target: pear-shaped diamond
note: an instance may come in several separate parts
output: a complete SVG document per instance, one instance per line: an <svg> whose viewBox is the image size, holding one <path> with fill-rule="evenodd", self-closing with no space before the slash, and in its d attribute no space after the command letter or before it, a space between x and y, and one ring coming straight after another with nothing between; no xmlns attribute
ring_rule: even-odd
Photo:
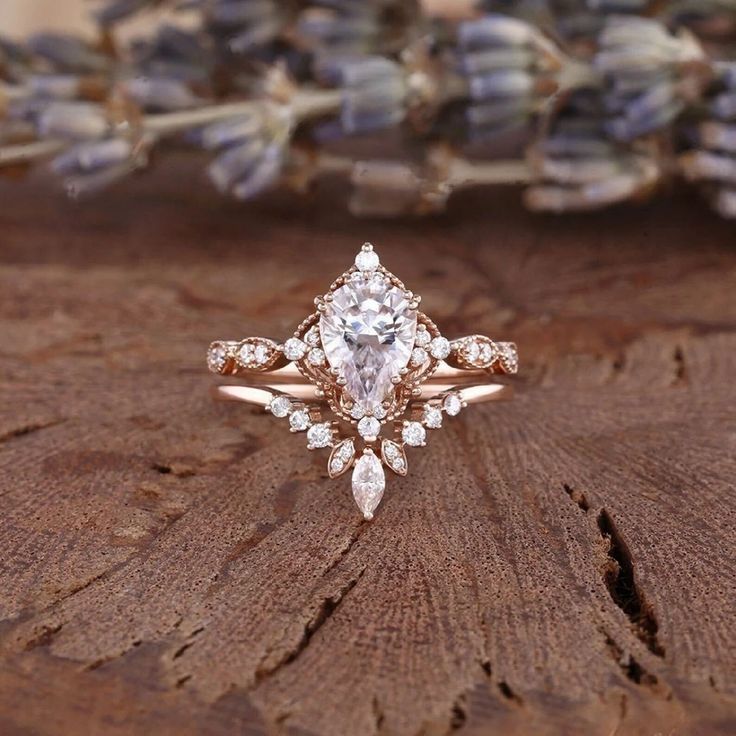
<svg viewBox="0 0 736 736"><path fill-rule="evenodd" d="M373 513L381 501L385 488L385 474L380 459L372 452L368 451L359 458L355 464L352 477L352 488L354 498L365 519L369 520L373 518Z"/></svg>
<svg viewBox="0 0 736 736"><path fill-rule="evenodd" d="M392 378L407 366L412 353L417 326L417 310L412 308L405 292L380 275L366 276L356 273L354 278L334 291L320 319L320 331L323 348L330 366L339 370L346 379L346 389L352 399L367 412L387 398L393 390Z"/></svg>

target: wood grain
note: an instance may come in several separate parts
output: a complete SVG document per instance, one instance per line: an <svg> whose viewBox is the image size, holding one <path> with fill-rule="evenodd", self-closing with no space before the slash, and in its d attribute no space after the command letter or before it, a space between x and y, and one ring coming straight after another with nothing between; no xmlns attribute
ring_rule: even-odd
<svg viewBox="0 0 736 736"><path fill-rule="evenodd" d="M736 254L732 228L679 192L647 207L563 220L534 218L521 210L516 192L482 192L457 197L449 214L429 221L358 222L343 214L341 185L326 183L307 200L280 193L246 208L218 199L198 177L194 162L174 159L146 180L132 182L92 203L72 206L40 180L0 185L0 300L2 411L0 419L0 733L5 734L317 734L329 736L464 734L705 735L736 732L736 461ZM327 481L324 460L272 419L238 406L211 403L202 352L212 338L287 334L366 238L379 246L385 263L408 282L446 334L476 331L518 341L522 359L518 396L512 404L473 408L430 437L431 449L411 453L409 477L394 479L374 523L361 523L345 481Z"/></svg>

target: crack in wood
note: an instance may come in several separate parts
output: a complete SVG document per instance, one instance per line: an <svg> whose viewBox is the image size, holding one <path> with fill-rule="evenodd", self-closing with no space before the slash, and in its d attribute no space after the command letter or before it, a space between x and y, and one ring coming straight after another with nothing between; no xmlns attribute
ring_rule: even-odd
<svg viewBox="0 0 736 736"><path fill-rule="evenodd" d="M257 668L255 674L255 685L259 685L266 679L272 676L283 667L292 663L306 650L315 634L334 616L351 591L355 588L367 568L363 567L359 572L356 577L352 578L333 595L324 598L311 619L305 626L302 636L293 649L279 659L275 665L266 668L262 665Z"/></svg>
<svg viewBox="0 0 736 736"><path fill-rule="evenodd" d="M601 632L605 638L606 646L611 656L626 677L635 684L655 688L658 684L658 678L654 675L650 673L636 660L631 653L624 654L623 650L610 635L605 630L601 629Z"/></svg>
<svg viewBox="0 0 736 736"><path fill-rule="evenodd" d="M377 696L374 695L372 702L372 708L375 725L374 733L378 736L382 731L383 726L385 719L385 715L379 701Z"/></svg>
<svg viewBox="0 0 736 736"><path fill-rule="evenodd" d="M581 510L587 513L590 507L585 494L581 491L566 483L564 483L563 488L566 493Z"/></svg>
<svg viewBox="0 0 736 736"><path fill-rule="evenodd" d="M604 572L604 581L613 601L624 613L630 621L634 632L651 653L662 659L666 653L657 636L659 626L652 607L637 582L634 570L633 560L629 549L607 510L603 508L597 518L597 524L602 537L606 540L608 546L607 553L609 560Z"/></svg>
<svg viewBox="0 0 736 736"><path fill-rule="evenodd" d="M674 348L673 358L675 365L675 376L672 384L673 386L686 385L689 383L688 373L682 346L678 345Z"/></svg>
<svg viewBox="0 0 736 736"><path fill-rule="evenodd" d="M43 422L30 422L0 434L0 443L27 436L44 429L53 427L64 423L67 419L55 419Z"/></svg>

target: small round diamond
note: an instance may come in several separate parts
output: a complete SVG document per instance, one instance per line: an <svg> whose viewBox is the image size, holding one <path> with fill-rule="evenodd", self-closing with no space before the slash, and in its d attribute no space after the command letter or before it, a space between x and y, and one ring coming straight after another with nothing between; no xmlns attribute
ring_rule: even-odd
<svg viewBox="0 0 736 736"><path fill-rule="evenodd" d="M254 358L254 346L249 343L243 343L240 347L238 351L238 361L244 365L248 365L253 362Z"/></svg>
<svg viewBox="0 0 736 736"><path fill-rule="evenodd" d="M496 351L494 346L490 343L484 343L480 346L480 355L479 360L480 364L486 367L490 366L494 360L496 356Z"/></svg>
<svg viewBox="0 0 736 736"><path fill-rule="evenodd" d="M311 424L311 422L308 411L305 409L293 411L289 418L290 428L295 431L303 431L309 428Z"/></svg>
<svg viewBox="0 0 736 736"><path fill-rule="evenodd" d="M423 366L427 362L428 356L426 351L422 348L415 348L412 352L410 361L412 366L416 367Z"/></svg>
<svg viewBox="0 0 736 736"><path fill-rule="evenodd" d="M449 341L444 337L440 336L432 339L430 350L432 356L439 360L443 360L450 355L451 347Z"/></svg>
<svg viewBox="0 0 736 736"><path fill-rule="evenodd" d="M312 347L317 347L320 343L319 328L315 325L307 332L305 336L305 340L308 345Z"/></svg>
<svg viewBox="0 0 736 736"><path fill-rule="evenodd" d="M276 396L270 401L269 408L274 417L283 418L288 415L291 409L291 402L286 396Z"/></svg>
<svg viewBox="0 0 736 736"><path fill-rule="evenodd" d="M211 345L207 354L207 361L210 371L217 373L221 372L225 366L228 356L228 352L226 346L221 343L216 343Z"/></svg>
<svg viewBox="0 0 736 736"><path fill-rule="evenodd" d="M386 410L382 404L376 404L372 409L372 415L377 419L381 420L385 418L387 414Z"/></svg>
<svg viewBox="0 0 736 736"><path fill-rule="evenodd" d="M443 407L446 413L450 416L457 416L462 409L462 401L459 395L455 393L451 393L446 396L443 403Z"/></svg>
<svg viewBox="0 0 736 736"><path fill-rule="evenodd" d="M308 446L311 449L328 447L332 441L332 430L329 422L324 422L326 423L317 424L310 427L307 434Z"/></svg>
<svg viewBox="0 0 736 736"><path fill-rule="evenodd" d="M503 344L501 351L501 357L504 369L509 373L516 373L518 370L518 354L514 344Z"/></svg>
<svg viewBox="0 0 736 736"><path fill-rule="evenodd" d="M351 417L356 420L362 419L365 415L365 411L362 405L356 402L352 407L349 412Z"/></svg>
<svg viewBox="0 0 736 736"><path fill-rule="evenodd" d="M296 361L304 357L308 347L300 340L294 337L287 340L284 346L284 353L289 360Z"/></svg>
<svg viewBox="0 0 736 736"><path fill-rule="evenodd" d="M358 424L358 431L363 438L367 440L376 438L380 432L381 426L379 421L373 417L363 417Z"/></svg>
<svg viewBox="0 0 736 736"><path fill-rule="evenodd" d="M426 436L426 431L423 425L418 422L412 421L405 424L402 431L402 440L408 445L414 447L418 447L425 444Z"/></svg>
<svg viewBox="0 0 736 736"><path fill-rule="evenodd" d="M421 347L425 347L430 344L431 340L432 340L431 335L425 327L424 329L418 328L415 338L415 342L416 346Z"/></svg>
<svg viewBox="0 0 736 736"><path fill-rule="evenodd" d="M268 361L269 357L269 351L267 347L263 344L259 344L254 347L253 359L256 364L260 365L264 364Z"/></svg>
<svg viewBox="0 0 736 736"><path fill-rule="evenodd" d="M372 250L362 250L356 257L355 264L359 271L364 272L368 272L375 271L380 264L378 255Z"/></svg>
<svg viewBox="0 0 736 736"><path fill-rule="evenodd" d="M437 429L441 427L442 423L442 412L440 408L435 406L426 405L424 408L423 422L426 427L432 429Z"/></svg>
<svg viewBox="0 0 736 736"><path fill-rule="evenodd" d="M471 341L465 344L465 357L469 362L474 364L478 362L480 355L480 345L475 341Z"/></svg>
<svg viewBox="0 0 736 736"><path fill-rule="evenodd" d="M314 348L309 351L308 356L308 361L311 365L316 366L320 366L324 365L325 361L325 355L324 351L318 348Z"/></svg>

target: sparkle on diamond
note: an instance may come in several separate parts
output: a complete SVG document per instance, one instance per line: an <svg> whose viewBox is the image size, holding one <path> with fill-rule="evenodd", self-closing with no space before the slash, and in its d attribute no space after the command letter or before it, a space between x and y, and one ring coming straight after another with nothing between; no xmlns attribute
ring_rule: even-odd
<svg viewBox="0 0 736 736"><path fill-rule="evenodd" d="M353 280L334 291L320 319L320 330L323 348L330 366L341 371L346 380L346 389L350 396L366 410L385 400L393 390L392 378L408 365L414 343L417 326L417 311L411 308L405 292L384 279L361 277Z"/></svg>

